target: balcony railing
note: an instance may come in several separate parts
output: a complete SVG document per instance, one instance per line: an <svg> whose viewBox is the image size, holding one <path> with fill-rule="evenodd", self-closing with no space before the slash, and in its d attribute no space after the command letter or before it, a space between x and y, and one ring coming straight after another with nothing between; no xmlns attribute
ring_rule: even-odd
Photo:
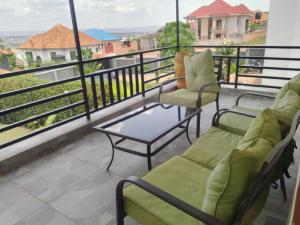
<svg viewBox="0 0 300 225"><path fill-rule="evenodd" d="M14 97L36 94L38 95L39 91L74 82L81 82L81 88L77 89L67 90L62 89L60 94L55 94L45 97L41 96L34 99L30 99L27 103L16 105L12 107L0 107L0 118L2 121L18 113L22 114L22 110L32 109L32 115L14 122L5 123L5 126L0 127L0 133L7 132L18 127L26 125L47 118L52 115L63 113L68 113L68 116L53 124L34 130L28 134L2 144L0 148L3 148L25 139L32 137L38 134L86 116L88 118L93 113L139 95L145 96L146 92L153 90L159 87L159 80L171 78L174 74L173 68L174 64L174 55L171 54L163 57L145 61L145 54L170 50L176 51L177 46L172 46L151 50L138 52L127 54L83 61L50 66L8 73L0 76L0 80L27 75L36 72L45 71L72 66L80 66L80 62L84 65L95 62L100 63L109 60L126 57L133 57L137 58L138 63L128 65L99 71L93 73L58 81L44 83L6 92L0 92L0 101ZM247 49L259 49L300 50L300 46L239 46L180 46L186 48L192 48L196 51L205 48L210 48L215 50L222 49L231 49L231 54L227 55L217 50L214 56L216 66L220 70L215 72L221 74L227 85L237 88L240 86L250 86L268 88L280 88L280 86L262 84L248 81L252 79L285 81L291 79L285 76L272 76L264 75L262 71L267 70L284 71L300 71L300 68L289 67L265 66L265 60L276 61L287 61L291 62L300 61L300 57L280 57L280 55L264 56L252 56L242 55ZM57 107L47 107L48 104L62 99L66 100L64 104ZM146 69L147 65L160 62L156 68ZM259 65L249 63L249 60L258 60L263 63ZM37 106L45 106L43 111L35 110ZM152 77L147 78L148 74L152 74ZM90 96L86 99L84 96ZM245 78L249 80L244 81Z"/></svg>

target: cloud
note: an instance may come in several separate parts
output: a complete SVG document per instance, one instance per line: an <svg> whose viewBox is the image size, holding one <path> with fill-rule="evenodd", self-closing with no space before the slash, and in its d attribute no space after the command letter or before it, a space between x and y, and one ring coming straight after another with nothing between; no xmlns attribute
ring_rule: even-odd
<svg viewBox="0 0 300 225"><path fill-rule="evenodd" d="M167 22L175 20L175 0L74 0L79 26L82 28L97 27L101 28L145 26L152 25L162 25ZM68 0L1 0L0 9L0 31L11 30L45 30L57 23L61 23L70 26L71 22L69 10ZM180 13L181 19L192 11L203 5L210 4L213 0L185 0L180 2ZM243 3L251 8L262 8L266 9L270 0L260 1L262 0L226 0L232 4L238 4Z"/></svg>

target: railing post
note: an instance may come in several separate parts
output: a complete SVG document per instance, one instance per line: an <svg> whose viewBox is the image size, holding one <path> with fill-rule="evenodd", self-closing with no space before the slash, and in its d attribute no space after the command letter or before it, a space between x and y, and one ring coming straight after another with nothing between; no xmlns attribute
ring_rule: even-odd
<svg viewBox="0 0 300 225"><path fill-rule="evenodd" d="M236 64L235 79L235 89L237 89L238 85L239 68L240 60L240 47L237 47L237 55Z"/></svg>
<svg viewBox="0 0 300 225"><path fill-rule="evenodd" d="M141 78L142 92L142 96L145 97L145 89L144 74L144 63L143 52L140 52L140 64L141 70L140 68L141 74Z"/></svg>
<svg viewBox="0 0 300 225"><path fill-rule="evenodd" d="M76 46L78 61L79 69L81 80L82 88L83 92L83 96L85 108L86 116L89 121L90 119L90 113L89 102L87 93L87 89L86 85L84 69L82 54L81 49L79 34L77 23L76 14L73 0L69 0L69 4L72 21L72 23L74 35Z"/></svg>
<svg viewBox="0 0 300 225"><path fill-rule="evenodd" d="M180 44L180 34L179 36L180 31L180 27L179 14L179 0L176 0L176 51L179 52Z"/></svg>

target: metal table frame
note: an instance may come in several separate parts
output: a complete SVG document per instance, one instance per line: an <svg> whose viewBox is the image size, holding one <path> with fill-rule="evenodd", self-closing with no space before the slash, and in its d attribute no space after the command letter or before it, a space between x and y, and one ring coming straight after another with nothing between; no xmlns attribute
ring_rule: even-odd
<svg viewBox="0 0 300 225"><path fill-rule="evenodd" d="M120 122L128 119L146 111L159 105L165 108L176 107L180 107L175 105L170 105L166 106L161 104L155 104L150 106L144 106L142 110L116 120L103 126L99 127L93 127L98 131L104 133L110 141L112 148L112 152L111 159L106 169L108 171L114 159L115 150L119 150L125 152L142 157L146 157L149 171L152 169L152 164L151 157L162 151L162 149L172 142L180 136L185 133L188 141L191 145L192 143L190 139L188 130L191 119L196 116L199 116L202 110L201 108L197 109L193 109L195 110L185 118L172 127L164 131L156 137L149 141L125 135L115 132L110 131L105 129L116 124ZM148 147L146 153L135 151L118 145L125 141L130 140L140 143L144 144ZM182 129L171 138L158 147L154 151L151 145L172 131L178 128ZM118 141L113 141L112 136L119 137ZM181 117L181 112L182 111L178 110L178 116Z"/></svg>

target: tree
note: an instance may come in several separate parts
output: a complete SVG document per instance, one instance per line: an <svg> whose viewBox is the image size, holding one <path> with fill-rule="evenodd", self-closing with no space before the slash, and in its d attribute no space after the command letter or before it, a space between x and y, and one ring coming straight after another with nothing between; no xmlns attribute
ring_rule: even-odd
<svg viewBox="0 0 300 225"><path fill-rule="evenodd" d="M17 55L13 54L8 56L8 60L10 68L15 68L16 66L16 56Z"/></svg>
<svg viewBox="0 0 300 225"><path fill-rule="evenodd" d="M162 30L158 35L158 47L176 46L177 45L176 34L176 22L170 22L165 24L164 28ZM181 22L179 24L179 33L180 45L190 46L193 45L196 40L195 33L190 29L189 24ZM168 56L175 55L176 51L176 49L170 49L168 50L163 50L162 52L162 56L164 57ZM182 51L192 52L194 50L191 48L181 48Z"/></svg>

